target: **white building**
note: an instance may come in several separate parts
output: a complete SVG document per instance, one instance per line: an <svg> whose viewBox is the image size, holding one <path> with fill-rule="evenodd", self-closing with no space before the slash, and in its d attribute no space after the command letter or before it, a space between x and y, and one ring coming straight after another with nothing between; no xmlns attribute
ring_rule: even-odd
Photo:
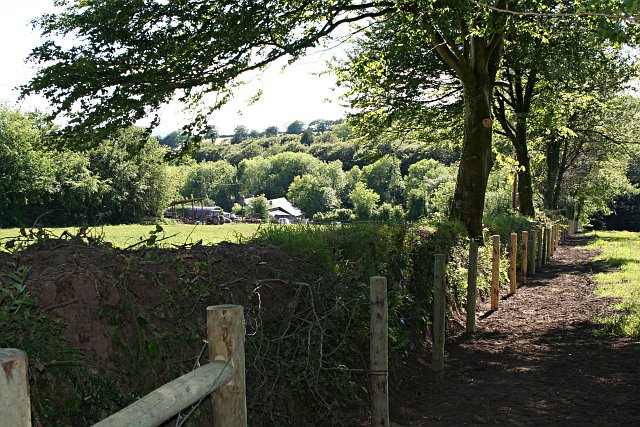
<svg viewBox="0 0 640 427"><path fill-rule="evenodd" d="M304 218L304 213L299 209L292 205L284 196L280 198L272 199L268 200L269 206L269 215L277 222L286 223L287 221L290 223L298 222ZM248 205L252 198L246 198L244 201L244 206Z"/></svg>

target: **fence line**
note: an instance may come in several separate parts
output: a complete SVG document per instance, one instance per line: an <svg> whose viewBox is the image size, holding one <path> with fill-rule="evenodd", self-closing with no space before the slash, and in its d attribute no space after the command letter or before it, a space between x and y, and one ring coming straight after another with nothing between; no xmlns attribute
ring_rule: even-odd
<svg viewBox="0 0 640 427"><path fill-rule="evenodd" d="M209 363L162 386L130 405L98 423L94 427L136 426L141 427L158 425L210 394L214 413L214 427L245 427L247 423L244 346L245 332L243 306L220 305L207 307L207 325L209 344ZM371 374L372 426L389 427L388 365L388 316L387 281L385 277L370 277L371 326L370 347ZM0 349L0 410L7 425L22 427L31 427L27 371L27 354L17 349ZM529 232L523 230L521 248L521 280L526 283L528 262L531 266L530 273L535 276L537 265L544 264L557 246L577 231L577 222L569 219L565 228L558 224L531 230L531 257L527 256ZM433 370L437 372L444 369L445 322L446 314L446 254L436 254L434 265L433 356ZM466 332L471 333L475 331L477 288L478 241L470 240L469 253ZM498 310L500 245L500 235L492 235L492 265L491 310ZM511 233L510 276L510 293L516 293L517 233Z"/></svg>

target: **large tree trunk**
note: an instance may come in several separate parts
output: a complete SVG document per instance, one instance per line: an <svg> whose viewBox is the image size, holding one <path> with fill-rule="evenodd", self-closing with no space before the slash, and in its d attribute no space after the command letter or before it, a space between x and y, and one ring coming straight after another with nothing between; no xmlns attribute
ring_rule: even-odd
<svg viewBox="0 0 640 427"><path fill-rule="evenodd" d="M554 195L560 169L560 142L553 132L549 137L545 144L546 166L546 175L543 199L543 205L546 210L554 210Z"/></svg>
<svg viewBox="0 0 640 427"><path fill-rule="evenodd" d="M472 238L481 238L483 228L482 221L485 196L489 174L493 164L491 148L492 139L491 101L492 80L486 75L471 81L463 82L464 88L464 105L465 109L464 124L464 138L454 197L450 216L463 222Z"/></svg>
<svg viewBox="0 0 640 427"><path fill-rule="evenodd" d="M514 145L517 160L520 166L525 168L518 171L518 182L519 210L521 215L532 217L535 216L535 212L533 202L533 190L530 164L527 145L527 133L526 118L522 117L518 117L515 131L516 141Z"/></svg>
<svg viewBox="0 0 640 427"><path fill-rule="evenodd" d="M524 169L517 172L517 186L519 201L519 211L522 215L533 217L535 213L533 201L533 192L531 170L527 142L527 123L534 94L534 90L537 80L535 70L531 72L524 83L522 71L506 68L506 77L509 84L508 88L498 92L497 99L494 109L497 118L501 125L504 135L512 142L518 163ZM515 123L511 123L507 117L507 104L512 108L515 115Z"/></svg>

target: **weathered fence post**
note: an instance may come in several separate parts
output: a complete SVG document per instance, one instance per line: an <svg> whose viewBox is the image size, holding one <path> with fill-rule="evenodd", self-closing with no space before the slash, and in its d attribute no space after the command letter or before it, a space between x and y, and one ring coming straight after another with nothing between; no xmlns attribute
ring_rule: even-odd
<svg viewBox="0 0 640 427"><path fill-rule="evenodd" d="M491 296L491 310L498 310L499 288L499 275L500 253L500 235L492 235L492 273Z"/></svg>
<svg viewBox="0 0 640 427"><path fill-rule="evenodd" d="M535 276L536 272L537 245L537 238L538 234L535 228L531 230L531 248L530 253L531 251L529 270L531 276Z"/></svg>
<svg viewBox="0 0 640 427"><path fill-rule="evenodd" d="M370 278L370 378L371 410L371 426L376 427L386 427L390 426L388 383L388 315L387 282L386 277L375 276Z"/></svg>
<svg viewBox="0 0 640 427"><path fill-rule="evenodd" d="M433 321L433 358L432 363L434 371L439 372L444 369L444 355L445 333L445 317L446 307L445 280L446 254L436 254L434 266L434 298Z"/></svg>
<svg viewBox="0 0 640 427"><path fill-rule="evenodd" d="M219 305L207 307L207 320L209 356L210 361L223 361L228 363L234 371L229 382L215 391L211 395L213 410L213 427L245 427L247 423L245 373L245 354L244 350L245 332L245 326L242 306L234 305Z"/></svg>
<svg viewBox="0 0 640 427"><path fill-rule="evenodd" d="M517 257L518 243L518 237L517 233L511 233L510 267L509 275L510 287L510 294L515 294L517 289L516 276Z"/></svg>
<svg viewBox="0 0 640 427"><path fill-rule="evenodd" d="M467 310L466 333L475 333L476 310L477 292L477 276L478 254L478 242L472 239L469 245L469 255L467 291Z"/></svg>
<svg viewBox="0 0 640 427"><path fill-rule="evenodd" d="M552 227L548 227L546 228L547 238L547 251L546 262L549 262L553 254L553 238Z"/></svg>
<svg viewBox="0 0 640 427"><path fill-rule="evenodd" d="M526 284L527 280L528 255L528 244L529 232L525 230L522 231L522 235L521 252L522 250L521 259L521 280L523 284Z"/></svg>
<svg viewBox="0 0 640 427"><path fill-rule="evenodd" d="M31 412L29 392L28 373L28 363L27 354L21 350L8 348L6 349L0 349L0 388L0 425L15 427L31 427Z"/></svg>

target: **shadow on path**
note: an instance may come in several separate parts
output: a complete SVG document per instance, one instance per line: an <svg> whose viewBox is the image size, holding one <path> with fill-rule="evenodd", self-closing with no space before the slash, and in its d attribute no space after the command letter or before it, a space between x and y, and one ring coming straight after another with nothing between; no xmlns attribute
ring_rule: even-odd
<svg viewBox="0 0 640 427"><path fill-rule="evenodd" d="M477 320L477 333L473 336L461 336L447 343L445 373L434 374L424 361L403 369L401 374L390 379L392 420L396 426L449 425L564 425L625 426L640 425L640 342L631 339L596 336L597 326L593 319L610 312L610 300L594 295L591 274L605 267L590 260L597 252L582 249L588 239L578 235L559 248L553 258L538 275L511 297L502 301L499 310Z"/></svg>

